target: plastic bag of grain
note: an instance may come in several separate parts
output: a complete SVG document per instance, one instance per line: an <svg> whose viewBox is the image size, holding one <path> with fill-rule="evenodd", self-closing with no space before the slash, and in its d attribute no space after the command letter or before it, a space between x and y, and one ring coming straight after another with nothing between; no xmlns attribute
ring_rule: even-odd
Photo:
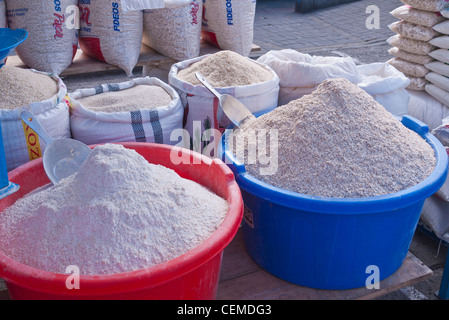
<svg viewBox="0 0 449 320"><path fill-rule="evenodd" d="M79 0L68 0L48 1L44 2L32 0L6 0L7 16L9 28L17 28L27 30L28 34L27 40L17 47L16 51L21 60L28 66L34 69L59 75L62 72L71 64L77 49L78 43L78 31L75 26L77 25L73 20L76 15L74 11L67 13L69 6L76 8Z"/></svg>
<svg viewBox="0 0 449 320"><path fill-rule="evenodd" d="M430 82L433 84L446 91L449 92L449 77L433 72L429 72L426 76L425 78Z"/></svg>
<svg viewBox="0 0 449 320"><path fill-rule="evenodd" d="M409 78L410 82L410 85L405 88L409 90L420 91L424 91L427 84L428 83L425 77L420 77L406 76Z"/></svg>
<svg viewBox="0 0 449 320"><path fill-rule="evenodd" d="M166 0L164 9L144 10L143 25L143 43L164 55L175 60L184 60L193 58L198 56L200 52L201 30L202 13L203 4L201 0Z"/></svg>
<svg viewBox="0 0 449 320"><path fill-rule="evenodd" d="M437 11L441 11L446 8L449 7L449 1L445 0L401 0L401 2L414 8L426 11L437 12Z"/></svg>
<svg viewBox="0 0 449 320"><path fill-rule="evenodd" d="M449 18L449 8L446 8L440 12L443 17L448 18Z"/></svg>
<svg viewBox="0 0 449 320"><path fill-rule="evenodd" d="M448 107L449 107L449 92L444 90L433 84L427 84L425 87L425 91L430 95L436 99L440 102Z"/></svg>
<svg viewBox="0 0 449 320"><path fill-rule="evenodd" d="M430 27L430 28L439 23L445 21L445 17L444 17L438 12L431 12L417 9L407 5L399 7L389 13L399 20L403 20L415 24L423 26Z"/></svg>
<svg viewBox="0 0 449 320"><path fill-rule="evenodd" d="M6 28L7 26L6 12L6 8L5 1L4 0L0 0L0 28Z"/></svg>
<svg viewBox="0 0 449 320"><path fill-rule="evenodd" d="M203 0L204 4L204 13L202 25L202 38L213 45L224 50L231 50L244 56L248 56L252 48L254 32L254 24L256 5L256 0Z"/></svg>
<svg viewBox="0 0 449 320"><path fill-rule="evenodd" d="M354 83L358 83L362 80L362 76L352 58L348 57L329 57L313 56L290 49L274 50L270 51L258 58L258 61L268 66L276 72L280 79L279 104L283 105L291 101L299 98L314 91L316 87L326 79L337 78L345 78Z"/></svg>
<svg viewBox="0 0 449 320"><path fill-rule="evenodd" d="M228 50L224 50L213 54L206 55L174 64L171 68L169 74L169 84L175 88L179 94L185 110L184 128L188 136L176 136L172 137L179 140L177 144L198 152L203 152L208 157L216 157L217 153L211 154L212 150L216 152L220 138L216 136L217 130L222 133L230 123L219 107L219 100L195 78L195 72L199 71L206 79L221 94L229 94L237 98L253 113L268 111L278 107L279 85L279 77L271 68L261 63ZM215 147L210 150L208 146Z"/></svg>
<svg viewBox="0 0 449 320"><path fill-rule="evenodd" d="M129 77L137 63L140 54L141 48L143 24L143 10L123 12L121 5L121 0L104 0L100 1L80 0L79 4L81 17L79 40L80 46L83 52L91 57L109 64L117 66L125 71Z"/></svg>
<svg viewBox="0 0 449 320"><path fill-rule="evenodd" d="M439 49L435 50L430 53L429 54L430 57L434 58L434 59L445 63L449 63L449 49ZM430 63L430 60L429 62L426 63Z"/></svg>
<svg viewBox="0 0 449 320"><path fill-rule="evenodd" d="M393 58L386 62L388 63L397 69L405 74L415 77L420 78L424 77L429 71L429 69L423 65L411 62L398 58Z"/></svg>
<svg viewBox="0 0 449 320"><path fill-rule="evenodd" d="M429 45L430 44L436 47L444 49L449 49L449 35L442 35L444 36L437 37L429 41Z"/></svg>
<svg viewBox="0 0 449 320"><path fill-rule="evenodd" d="M398 21L393 23L388 26L392 31L404 37L416 40L423 41L428 41L440 35L441 33L432 28L414 24L408 22L404 20Z"/></svg>
<svg viewBox="0 0 449 320"><path fill-rule="evenodd" d="M170 86L156 78L137 78L126 82L114 84L104 84L94 88L79 89L69 94L70 100L70 120L73 137L87 144L92 144L112 142L149 142L165 144L174 144L170 140L171 131L178 129L182 129L184 110L177 92Z"/></svg>
<svg viewBox="0 0 449 320"><path fill-rule="evenodd" d="M434 57L430 56L430 52L429 55L420 55L401 50L401 49L394 47L393 47L388 50L388 54L389 53L395 57L407 61L415 63L424 65L425 64L434 61Z"/></svg>
<svg viewBox="0 0 449 320"><path fill-rule="evenodd" d="M69 108L65 100L67 89L63 82L58 76L30 69L25 69L14 67L8 67L7 65L0 69L0 117L7 167L8 171L40 157L43 153L46 145L44 141L39 139L36 133L22 122L20 114L23 110L28 110L34 113L41 124L52 138L70 138Z"/></svg>
<svg viewBox="0 0 449 320"><path fill-rule="evenodd" d="M410 85L410 80L401 72L387 63L374 63L370 64L360 65L356 67L362 76L362 80L356 84L363 89L369 94L378 102L384 106L386 110L395 115L400 116L408 114L408 107L410 98L406 88Z"/></svg>
<svg viewBox="0 0 449 320"><path fill-rule="evenodd" d="M442 34L444 34L449 35L449 20L446 20L434 26L433 29L438 32Z"/></svg>
<svg viewBox="0 0 449 320"><path fill-rule="evenodd" d="M426 55L437 48L428 42L415 40L408 38L402 36L397 34L387 39L387 41L392 47L396 47L404 51L420 55ZM431 40L432 41L439 38L438 37Z"/></svg>

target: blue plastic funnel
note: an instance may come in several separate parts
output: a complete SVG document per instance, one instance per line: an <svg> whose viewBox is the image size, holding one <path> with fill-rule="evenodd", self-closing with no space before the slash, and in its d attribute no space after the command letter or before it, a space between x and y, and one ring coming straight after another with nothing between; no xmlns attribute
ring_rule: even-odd
<svg viewBox="0 0 449 320"><path fill-rule="evenodd" d="M25 41L28 35L27 31L19 29L0 28L0 68L3 67L7 58L15 49L19 45L24 41Z"/></svg>

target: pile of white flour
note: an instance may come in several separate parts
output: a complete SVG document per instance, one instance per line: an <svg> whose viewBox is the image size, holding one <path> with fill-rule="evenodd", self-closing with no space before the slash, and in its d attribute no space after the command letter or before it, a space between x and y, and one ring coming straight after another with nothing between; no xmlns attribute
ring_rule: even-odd
<svg viewBox="0 0 449 320"><path fill-rule="evenodd" d="M0 250L13 259L22 263L42 270L65 274L66 266L75 265L79 267L81 274L96 275L125 272L149 267L179 256L196 247L210 236L224 220L228 207L228 202L195 182L181 178L177 173L163 166L151 164L136 152L120 145L106 144L95 148L78 173L66 178L56 185L31 194L19 200L0 215Z"/></svg>
<svg viewBox="0 0 449 320"><path fill-rule="evenodd" d="M354 198L384 195L396 192L413 186L427 178L434 169L436 162L434 150L422 137L407 128L363 90L346 79L325 80L314 92L257 118L246 121L235 138L250 141L245 151L237 153L237 157L245 163L248 172L265 182L281 188L306 195L339 198ZM246 162L248 149L254 149L255 139L250 139L261 129L269 130L273 129L278 130L278 169L275 175L260 175L260 160L255 165Z"/></svg>

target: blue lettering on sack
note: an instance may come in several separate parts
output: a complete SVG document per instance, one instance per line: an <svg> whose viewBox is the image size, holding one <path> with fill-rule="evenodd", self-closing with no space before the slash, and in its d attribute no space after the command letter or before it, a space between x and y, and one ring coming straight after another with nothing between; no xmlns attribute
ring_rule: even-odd
<svg viewBox="0 0 449 320"><path fill-rule="evenodd" d="M62 11L61 4L60 0L54 0L55 10L56 12L60 12Z"/></svg>
<svg viewBox="0 0 449 320"><path fill-rule="evenodd" d="M116 31L120 32L120 23L119 19L120 19L119 5L117 2L113 2L112 5L113 23L113 27L115 32Z"/></svg>
<svg viewBox="0 0 449 320"><path fill-rule="evenodd" d="M231 0L226 0L226 5L227 17L227 21L228 25L233 25L233 21L232 4Z"/></svg>

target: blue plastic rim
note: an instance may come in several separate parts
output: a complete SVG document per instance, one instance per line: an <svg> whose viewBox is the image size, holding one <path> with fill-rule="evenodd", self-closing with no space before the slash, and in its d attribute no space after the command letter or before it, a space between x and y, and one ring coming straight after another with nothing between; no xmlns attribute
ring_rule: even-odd
<svg viewBox="0 0 449 320"><path fill-rule="evenodd" d="M0 28L0 68L3 67L7 58L15 49L18 46L25 41L28 35L27 31L22 29L18 29Z"/></svg>
<svg viewBox="0 0 449 320"><path fill-rule="evenodd" d="M222 137L221 150L222 157L232 170L241 189L245 205L245 217L242 228L246 250L256 263L269 272L287 281L301 285L321 289L348 289L362 287L383 280L395 272L402 264L408 252L420 215L425 199L435 193L446 181L448 166L448 157L444 147L429 131L428 126L413 117L404 116L401 121L405 126L421 135L434 149L437 161L435 169L430 176L420 183L410 188L389 195L366 198L352 198L348 199L316 197L291 192L265 183L247 173L243 164L238 162L227 146L226 134Z"/></svg>

